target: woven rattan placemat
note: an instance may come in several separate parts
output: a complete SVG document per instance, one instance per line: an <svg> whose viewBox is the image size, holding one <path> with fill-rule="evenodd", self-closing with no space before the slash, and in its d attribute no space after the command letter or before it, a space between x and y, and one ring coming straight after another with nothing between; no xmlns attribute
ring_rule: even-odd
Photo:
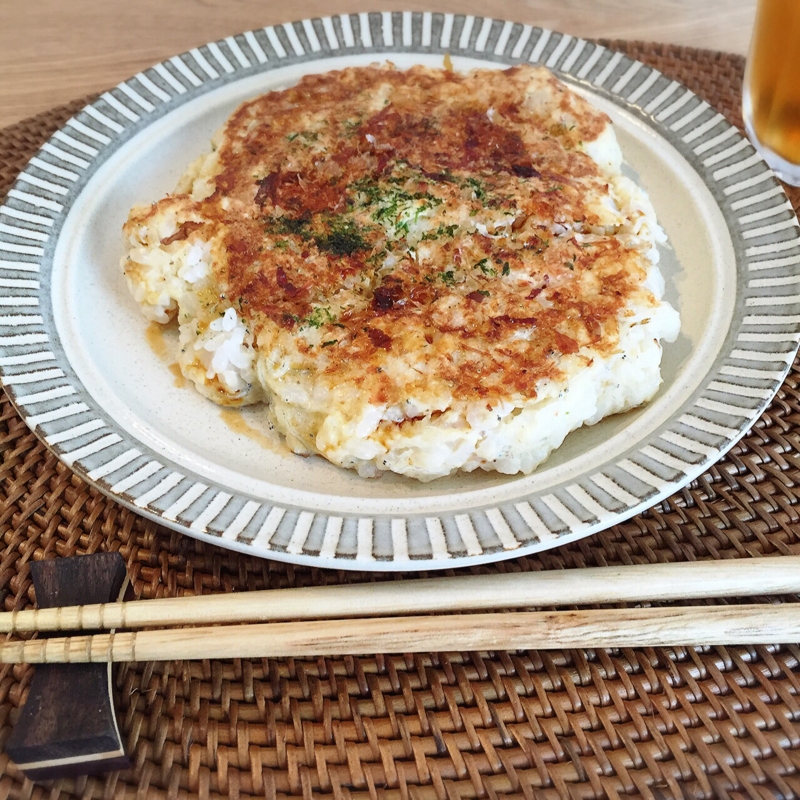
<svg viewBox="0 0 800 800"><path fill-rule="evenodd" d="M130 771L39 786L31 783L0 753L0 797L210 797L461 798L509 796L531 798L800 798L800 646L771 646L461 653L305 659L278 659L126 664L114 671L120 727L134 766ZM33 604L29 561L106 550L121 551L138 596L147 597L385 579L398 576L329 572L247 557L194 541L134 515L81 482L39 443L3 396L0 420L0 534L3 542L0 589L5 610ZM603 565L800 554L800 463L800 365L796 364L779 394L749 434L720 462L683 491L625 523L569 546L472 570L485 573ZM741 127L739 106L743 59L719 53L651 44L614 42L610 44L680 80ZM83 104L80 100L0 131L0 198L37 146ZM25 699L33 669L5 666L0 671L0 752ZM797 209L800 191L791 191Z"/></svg>

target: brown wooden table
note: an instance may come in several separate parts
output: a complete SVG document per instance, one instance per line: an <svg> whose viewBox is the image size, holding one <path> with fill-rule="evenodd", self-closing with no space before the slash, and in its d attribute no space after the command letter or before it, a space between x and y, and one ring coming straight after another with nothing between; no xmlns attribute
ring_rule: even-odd
<svg viewBox="0 0 800 800"><path fill-rule="evenodd" d="M0 0L0 128L74 98L108 87L169 56L201 44L250 29L294 19L368 10L431 10L490 15L561 30L580 36L660 41L743 54L747 50L756 0L608 0L510 0L497 8L475 0L337 0L333 3L316 0L298 0L291 4L266 3L261 0L105 0Z"/></svg>

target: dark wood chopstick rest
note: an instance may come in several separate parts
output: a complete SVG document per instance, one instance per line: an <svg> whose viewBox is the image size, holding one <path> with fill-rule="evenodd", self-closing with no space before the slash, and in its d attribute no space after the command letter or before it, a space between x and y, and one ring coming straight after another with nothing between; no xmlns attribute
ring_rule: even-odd
<svg viewBox="0 0 800 800"><path fill-rule="evenodd" d="M131 763L125 753L116 719L112 695L111 664L41 664L36 667L27 700L5 748L11 759L31 780L44 780L127 768ZM63 607L117 601L126 577L125 561L118 553L100 553L90 555L56 559L31 563L31 571L38 607Z"/></svg>

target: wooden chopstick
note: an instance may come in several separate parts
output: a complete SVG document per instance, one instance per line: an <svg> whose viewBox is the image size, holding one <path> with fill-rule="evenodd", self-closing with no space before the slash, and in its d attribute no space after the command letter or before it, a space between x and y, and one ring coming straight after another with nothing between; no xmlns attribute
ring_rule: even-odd
<svg viewBox="0 0 800 800"><path fill-rule="evenodd" d="M126 632L0 643L0 663L60 663L220 658L328 656L347 654L650 646L764 644L800 642L800 603L773 604L599 609L546 612L523 612L309 621Z"/></svg>
<svg viewBox="0 0 800 800"><path fill-rule="evenodd" d="M623 566L399 581L262 591L18 611L0 613L0 633L93 630L268 621L410 615L429 612L469 611L608 603L777 594L800 592L800 556L782 556L766 558Z"/></svg>

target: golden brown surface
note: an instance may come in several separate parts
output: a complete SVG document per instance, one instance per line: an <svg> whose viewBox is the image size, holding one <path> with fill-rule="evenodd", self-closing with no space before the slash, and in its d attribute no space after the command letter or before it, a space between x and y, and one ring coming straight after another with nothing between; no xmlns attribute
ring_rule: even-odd
<svg viewBox="0 0 800 800"><path fill-rule="evenodd" d="M526 67L461 74L419 67L408 71L372 67L305 77L296 87L263 96L241 106L224 127L212 196L186 207L183 218L207 222L187 222L162 245L193 238L223 242L216 266L219 297L208 297L207 304L233 305L256 333L262 351L279 341L286 352L298 350L308 369L367 390L372 403L393 403L445 387L459 398L535 397L539 380L561 378L560 358L588 346L601 353L613 351L618 341L618 314L639 288L647 269L640 253L626 251L614 237L591 234L604 224L597 199L610 199L608 179L581 148L604 132L610 121L541 69ZM560 114L575 120L573 125L555 124L530 101L530 92L546 92ZM418 363L400 379L387 365L413 353ZM553 236L554 225L576 230L576 236Z"/></svg>

